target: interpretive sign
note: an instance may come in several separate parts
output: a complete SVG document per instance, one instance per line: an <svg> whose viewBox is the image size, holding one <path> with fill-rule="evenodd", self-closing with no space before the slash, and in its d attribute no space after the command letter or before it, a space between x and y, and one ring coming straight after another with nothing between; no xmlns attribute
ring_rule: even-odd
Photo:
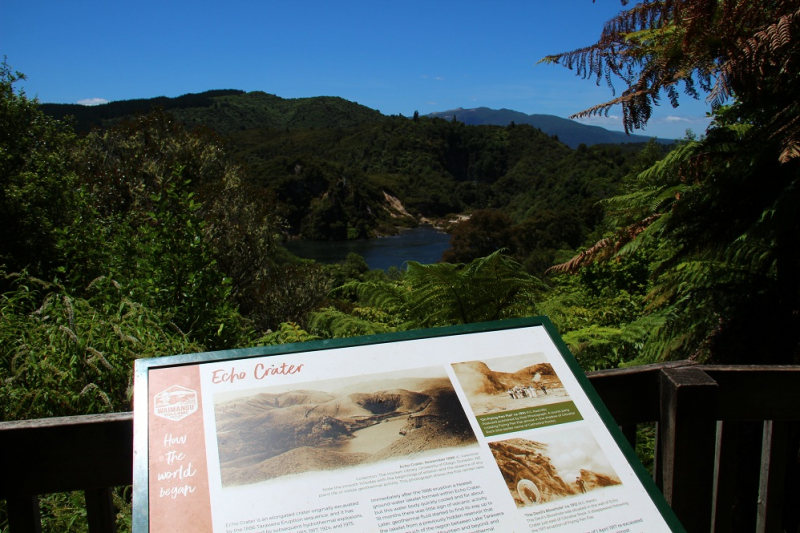
<svg viewBox="0 0 800 533"><path fill-rule="evenodd" d="M533 318L385 335L139 360L135 367L134 532L313 533L334 531L363 533L472 532L657 533L683 531L547 318Z"/></svg>

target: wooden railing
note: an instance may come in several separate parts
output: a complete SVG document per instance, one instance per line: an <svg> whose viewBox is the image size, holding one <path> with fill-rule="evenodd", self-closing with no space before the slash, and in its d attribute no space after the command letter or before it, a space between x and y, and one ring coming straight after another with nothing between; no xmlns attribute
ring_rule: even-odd
<svg viewBox="0 0 800 533"><path fill-rule="evenodd" d="M796 532L800 523L800 466L798 462L800 435L800 366L702 366L683 362L592 372L588 377L627 438L634 445L637 425L656 422L657 430L654 479L688 532ZM133 428L131 412L0 423L0 499L6 499L11 533L40 532L38 495L75 490L85 491L90 532L107 533L115 530L111 487L132 484Z"/></svg>

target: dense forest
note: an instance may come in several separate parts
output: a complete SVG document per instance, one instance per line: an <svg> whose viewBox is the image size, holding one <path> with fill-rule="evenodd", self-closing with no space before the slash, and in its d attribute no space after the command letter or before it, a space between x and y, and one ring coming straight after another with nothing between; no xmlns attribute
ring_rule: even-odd
<svg viewBox="0 0 800 533"><path fill-rule="evenodd" d="M800 22L792 3L737 2L714 4L673 0L636 6L609 23L596 45L543 59L597 80L621 79L626 88L609 102L585 111L583 117L621 104L629 130L645 125L663 94L677 106L680 88L690 96L711 95L714 120L708 131L668 147L658 143L569 147L531 125L473 126L440 118L387 116L338 98L284 100L272 95L226 90L165 100L120 102L89 109L70 120L57 106L43 107L14 87L22 75L3 62L0 87L0 420L130 410L132 361L136 358L412 329L540 314L549 315L586 371L679 358L724 363L797 363L800 358L800 191L800 120L797 113L797 42L790 39ZM437 265L408 264L406 270L372 271L354 254L338 265L322 265L294 257L281 246L286 238L341 240L374 237L426 222L449 225L451 248ZM46 527L63 532L86 528L71 510L83 496L65 495L46 501L42 510ZM124 526L129 495L122 490L116 497ZM7 527L0 507L0 529Z"/></svg>
<svg viewBox="0 0 800 533"><path fill-rule="evenodd" d="M386 116L344 99L325 97L288 100L258 92L213 91L171 99L158 98L148 101L114 102L114 110L47 104L41 108L53 116L63 118L69 110L81 115L75 129L81 133L80 123L114 127L132 113L160 109L189 130L200 128L213 131L223 142L227 153L243 170L247 183L258 189L271 191L277 198L288 236L317 240L338 240L367 238L396 232L400 228L428 221L445 221L457 215L490 209L494 218L514 227L502 242L520 261L533 256L539 274L552 264L553 253L560 248L573 250L582 243L603 215L596 201L612 194L623 176L648 164L639 157L644 144L578 146L575 151L530 125L466 127L462 122L419 117ZM510 238L511 234L522 234L525 227L534 227L549 239ZM457 250L457 260L474 259L493 250ZM651 162L661 157L668 148L651 146L648 152ZM564 222L562 235L544 228Z"/></svg>

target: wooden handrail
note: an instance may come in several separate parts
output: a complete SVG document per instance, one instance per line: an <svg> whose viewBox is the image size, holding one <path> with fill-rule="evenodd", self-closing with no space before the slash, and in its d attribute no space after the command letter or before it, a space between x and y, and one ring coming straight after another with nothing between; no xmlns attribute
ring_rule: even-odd
<svg viewBox="0 0 800 533"><path fill-rule="evenodd" d="M41 530L38 505L38 495L56 492L85 490L88 520L91 533L102 533L114 531L116 513L112 502L111 487L131 485L133 465L133 413L104 414L17 421L0 423L0 470L3 474L0 483L0 499L7 499L10 528L12 532L37 532Z"/></svg>
<svg viewBox="0 0 800 533"><path fill-rule="evenodd" d="M757 532L780 531L785 527L785 490L789 456L798 454L797 422L800 418L800 366L704 366L685 361L587 373L588 378L629 440L635 442L636 424L657 422L658 431L655 479L689 533L732 531L742 513L752 517ZM90 531L94 533L114 532L114 513L110 487L132 484L133 437L133 413L116 413L0 423L0 499L7 499L11 533L39 532L38 494L76 490L85 490ZM748 471L755 471L755 486L746 491L755 496L744 511L738 486ZM757 439L758 451L747 448Z"/></svg>
<svg viewBox="0 0 800 533"><path fill-rule="evenodd" d="M0 498L25 495L33 495L127 485L131 484L133 453L133 413L113 413L8 422L0 423L0 471L4 472L3 480L0 484Z"/></svg>

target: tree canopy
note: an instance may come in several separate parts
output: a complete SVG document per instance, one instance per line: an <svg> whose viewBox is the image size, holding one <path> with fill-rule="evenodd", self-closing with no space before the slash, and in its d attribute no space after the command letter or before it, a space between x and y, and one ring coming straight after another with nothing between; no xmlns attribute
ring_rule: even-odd
<svg viewBox="0 0 800 533"><path fill-rule="evenodd" d="M22 74L11 70L5 60L0 67L0 243L0 263L15 271L28 266L48 268L52 266L56 240L54 230L63 225L72 217L73 196L77 177L69 168L67 155L75 139L68 125L49 118L39 111L37 102L26 97L24 92L14 89L15 82L25 79Z"/></svg>
<svg viewBox="0 0 800 533"><path fill-rule="evenodd" d="M554 271L575 272L594 261L621 260L634 253L644 255L650 263L652 286L646 300L641 359L695 357L730 362L791 362L800 358L800 254L796 243L800 240L799 186L797 79L799 1L754 1L666 0L637 4L607 23L598 44L544 59L577 69L579 74L612 81L620 77L628 88L618 97L582 112L578 116L607 112L613 105L622 104L626 129L644 126L663 93L677 106L679 84L692 97L704 91L712 105L714 120L702 139L688 139L678 149L622 185L625 193L607 201L606 236L571 260L555 267Z"/></svg>

